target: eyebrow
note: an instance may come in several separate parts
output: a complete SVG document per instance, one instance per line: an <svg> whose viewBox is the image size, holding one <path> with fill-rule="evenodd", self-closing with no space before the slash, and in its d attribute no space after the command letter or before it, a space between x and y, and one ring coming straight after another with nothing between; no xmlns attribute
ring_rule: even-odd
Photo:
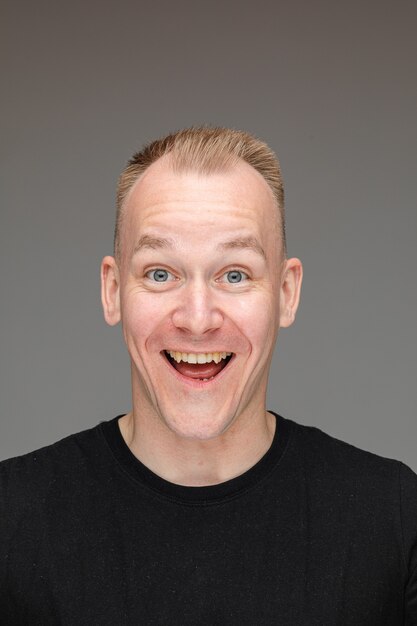
<svg viewBox="0 0 417 626"><path fill-rule="evenodd" d="M221 250L242 249L251 250L260 255L266 261L266 255L264 250L255 237L249 236L229 240L221 243L216 247ZM133 253L135 254L144 249L150 249L171 248L175 247L175 243L173 239L170 238L158 237L151 235L142 235L136 244Z"/></svg>
<svg viewBox="0 0 417 626"><path fill-rule="evenodd" d="M244 237L230 240L219 244L218 248L225 250L234 249L248 249L253 251L263 257L264 260L266 260L266 255L264 250L255 237L249 236L248 237Z"/></svg>
<svg viewBox="0 0 417 626"><path fill-rule="evenodd" d="M157 249L161 248L174 247L174 241L169 238L156 237L151 235L142 235L139 239L134 248L133 254L139 253L138 252L143 249Z"/></svg>

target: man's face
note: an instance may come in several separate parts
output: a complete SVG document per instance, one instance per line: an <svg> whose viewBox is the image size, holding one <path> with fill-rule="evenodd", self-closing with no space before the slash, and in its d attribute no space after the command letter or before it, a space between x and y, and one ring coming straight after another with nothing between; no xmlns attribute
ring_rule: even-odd
<svg viewBox="0 0 417 626"><path fill-rule="evenodd" d="M139 412L182 437L208 439L218 436L234 424L264 410L268 372L278 328L291 323L298 299L287 279L292 273L283 257L280 245L276 205L269 187L261 176L248 164L241 162L228 172L203 175L191 172L173 173L168 157L164 157L152 165L134 185L125 201L123 226L121 232L121 258L118 264L109 256L103 262L104 307L107 321L112 324L121 319L126 343L131 357L134 405Z"/></svg>

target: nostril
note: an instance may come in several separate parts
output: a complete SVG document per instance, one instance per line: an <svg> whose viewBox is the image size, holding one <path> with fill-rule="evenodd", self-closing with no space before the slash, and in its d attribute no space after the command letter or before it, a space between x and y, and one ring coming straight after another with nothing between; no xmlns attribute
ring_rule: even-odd
<svg viewBox="0 0 417 626"><path fill-rule="evenodd" d="M181 305L172 315L172 322L175 327L189 332L195 335L201 335L209 331L220 328L223 323L223 315L219 309L208 302L203 302L189 301L188 299L183 301Z"/></svg>

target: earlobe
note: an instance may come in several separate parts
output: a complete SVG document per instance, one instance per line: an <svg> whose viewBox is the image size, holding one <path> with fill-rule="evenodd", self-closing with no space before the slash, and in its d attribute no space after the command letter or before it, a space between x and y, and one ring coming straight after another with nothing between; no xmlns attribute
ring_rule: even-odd
<svg viewBox="0 0 417 626"><path fill-rule="evenodd" d="M105 321L110 325L116 325L120 320L120 286L118 266L113 256L105 256L101 264L101 297Z"/></svg>
<svg viewBox="0 0 417 626"><path fill-rule="evenodd" d="M285 261L281 283L280 298L280 327L288 327L294 322L299 303L303 272L301 261L296 258L292 258Z"/></svg>

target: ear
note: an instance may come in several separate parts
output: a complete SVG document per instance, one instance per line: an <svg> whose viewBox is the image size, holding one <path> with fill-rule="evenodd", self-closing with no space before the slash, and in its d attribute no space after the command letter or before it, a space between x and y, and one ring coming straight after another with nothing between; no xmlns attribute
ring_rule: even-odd
<svg viewBox="0 0 417 626"><path fill-rule="evenodd" d="M281 280L280 295L280 327L289 327L294 321L299 302L303 273L302 263L299 259L295 258L284 260Z"/></svg>
<svg viewBox="0 0 417 626"><path fill-rule="evenodd" d="M119 271L115 258L110 256L105 256L101 264L101 297L105 320L110 325L114 325L118 323L121 317L120 312L120 282Z"/></svg>

